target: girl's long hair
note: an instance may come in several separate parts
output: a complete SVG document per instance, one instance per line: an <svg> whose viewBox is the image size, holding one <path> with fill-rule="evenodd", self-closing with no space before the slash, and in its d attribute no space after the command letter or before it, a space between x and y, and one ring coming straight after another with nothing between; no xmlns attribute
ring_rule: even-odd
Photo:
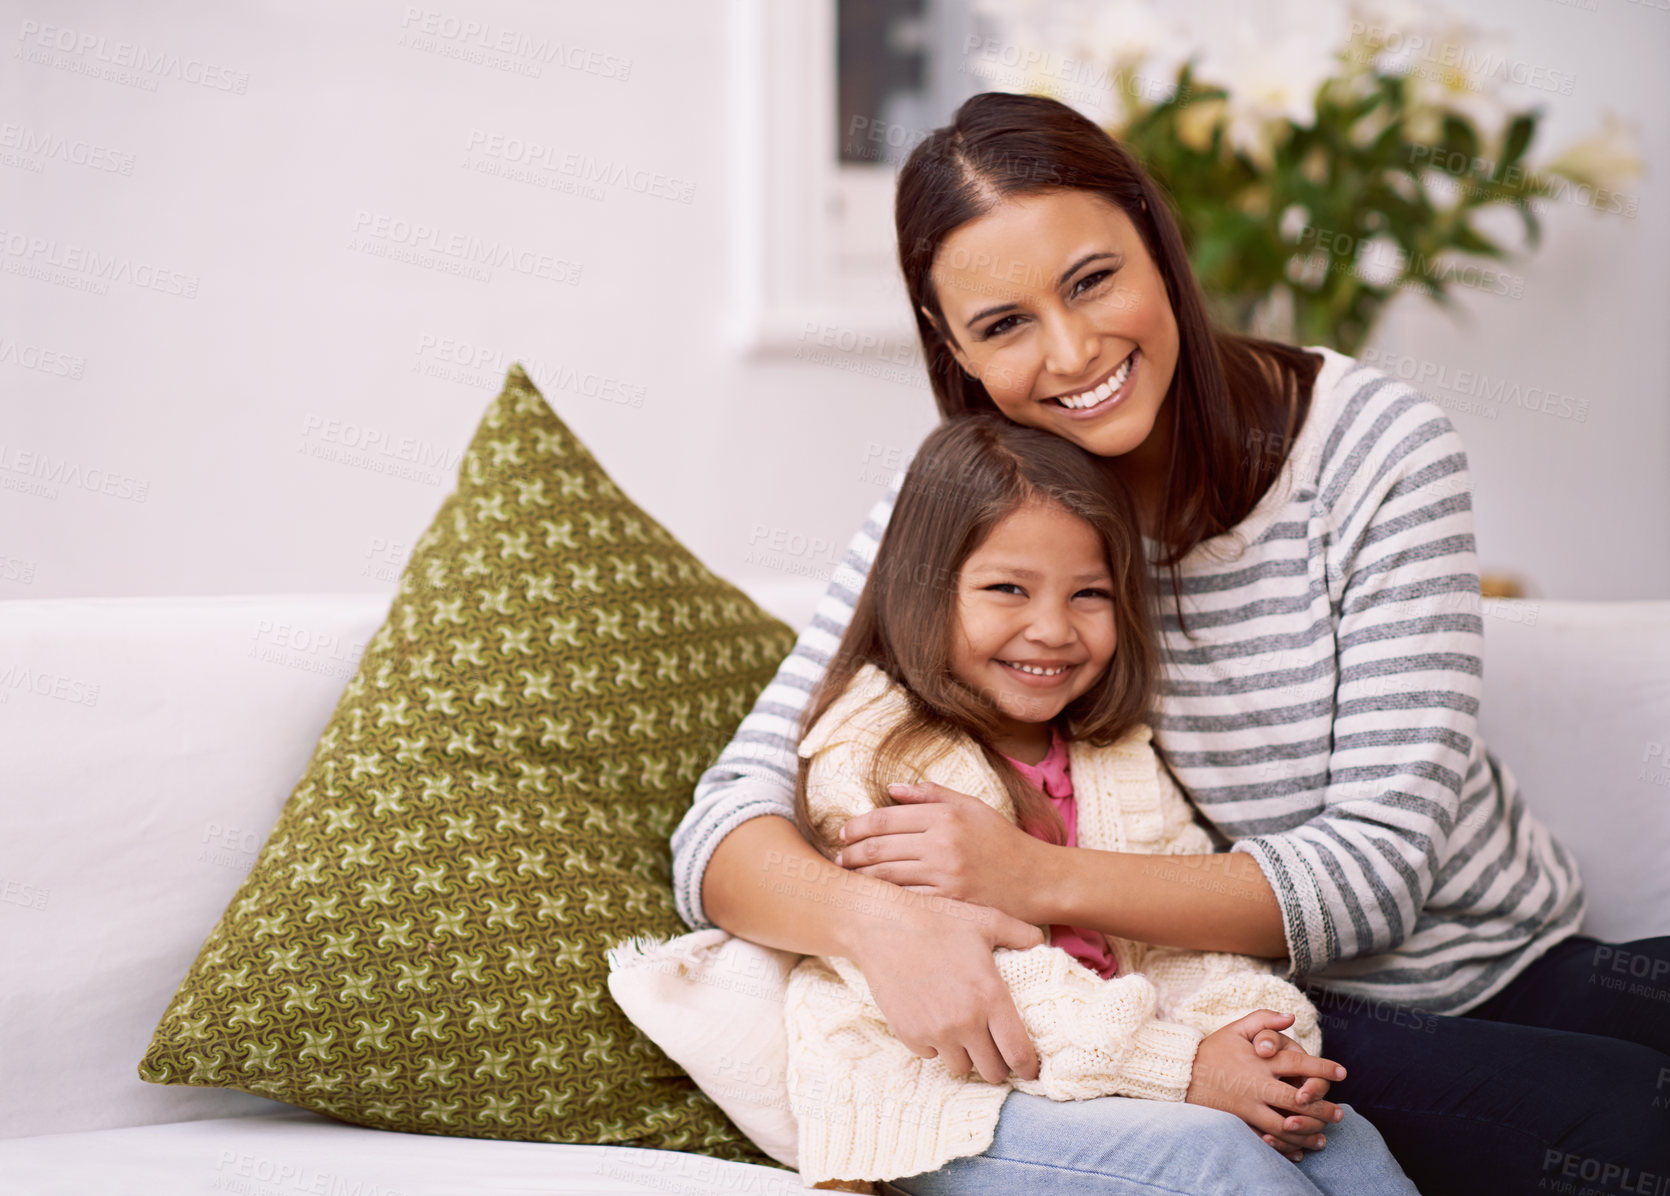
<svg viewBox="0 0 1670 1196"><path fill-rule="evenodd" d="M937 404L944 419L997 409L982 383L962 372L939 329L947 326L930 273L939 247L950 233L1013 196L1065 190L1092 192L1122 210L1138 231L1164 282L1180 334L1177 365L1159 419L1170 421L1172 452L1156 537L1162 549L1156 564L1168 567L1181 621L1178 564L1198 543L1232 529L1249 514L1277 477L1305 417L1320 361L1294 346L1228 332L1212 326L1167 197L1127 149L1087 118L1053 99L988 92L966 100L947 126L936 130L912 151L898 179L895 212L899 259Z"/></svg>
<svg viewBox="0 0 1670 1196"><path fill-rule="evenodd" d="M904 687L909 715L886 733L866 775L845 779L863 788L876 807L897 804L884 786L921 779L907 761L936 759L959 732L971 738L1002 781L1022 826L1060 844L1065 831L1052 804L991 746L1002 725L990 698L968 687L951 672L953 637L958 631L958 579L964 563L1002 520L1028 502L1053 502L1089 524L1101 542L1112 583L1116 651L1104 675L1062 711L1056 722L1066 737L1103 745L1114 743L1146 720L1158 674L1147 563L1132 506L1110 463L1051 433L1015 424L998 415L975 414L943 423L924 440L910 466L847 629L801 721L801 738L819 721L867 662ZM825 855L834 856L838 823L820 824L810 816L806 787L809 764L802 759L796 784L795 811L800 832Z"/></svg>

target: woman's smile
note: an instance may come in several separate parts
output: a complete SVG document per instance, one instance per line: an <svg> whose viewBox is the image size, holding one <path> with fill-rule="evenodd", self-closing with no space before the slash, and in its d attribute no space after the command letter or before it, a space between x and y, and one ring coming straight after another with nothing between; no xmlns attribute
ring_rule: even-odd
<svg viewBox="0 0 1670 1196"><path fill-rule="evenodd" d="M950 348L961 366L980 381L998 410L1015 422L1052 431L1103 457L1121 456L1143 447L1143 456L1164 457L1165 426L1157 419L1172 382L1179 354L1179 328L1163 280L1136 227L1123 210L1092 192L1061 190L1011 196L948 235L935 256L932 278Z"/></svg>
<svg viewBox="0 0 1670 1196"><path fill-rule="evenodd" d="M1134 390L1140 350L1134 348L1112 371L1093 387L1045 400L1063 408L1071 418L1092 418L1113 410Z"/></svg>

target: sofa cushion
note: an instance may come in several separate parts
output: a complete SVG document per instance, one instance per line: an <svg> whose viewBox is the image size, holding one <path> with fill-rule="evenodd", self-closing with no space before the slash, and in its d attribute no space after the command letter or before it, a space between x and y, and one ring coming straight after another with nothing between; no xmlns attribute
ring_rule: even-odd
<svg viewBox="0 0 1670 1196"><path fill-rule="evenodd" d="M278 1106L268 1114L0 1141L0 1192L33 1196L90 1196L95 1193L140 1196L430 1196L549 1196L584 1193L588 1196L799 1196L806 1189L793 1172L688 1153L618 1147L482 1140L444 1140L370 1130L333 1121L308 1112Z"/></svg>
<svg viewBox="0 0 1670 1196"><path fill-rule="evenodd" d="M144 1084L134 1066L211 926L252 864L353 671L349 662L387 616L389 594L87 598L12 600L0 605L0 827L0 957L29 962L10 969L0 992L0 1137L65 1133L288 1108L238 1090ZM80 703L51 695L60 680L79 687ZM306 644L269 660L268 646Z"/></svg>
<svg viewBox="0 0 1670 1196"><path fill-rule="evenodd" d="M606 950L622 941L683 931L672 904L667 840L703 767L716 755L793 642L789 629L711 573L620 492L518 368L514 367L462 458L458 483L408 561L387 619L371 641L272 832L158 1025L139 1072L149 1082L233 1087L376 1128L479 1137L643 1146L760 1162L766 1158L608 999Z"/></svg>
<svg viewBox="0 0 1670 1196"><path fill-rule="evenodd" d="M787 1075L788 1049L785 1009L789 975L803 956L751 942L715 927L698 930L664 942L643 940L617 946L609 952L611 995L638 1027L686 1070L691 1077L762 1150L787 1166L798 1168L798 1125L788 1100Z"/></svg>

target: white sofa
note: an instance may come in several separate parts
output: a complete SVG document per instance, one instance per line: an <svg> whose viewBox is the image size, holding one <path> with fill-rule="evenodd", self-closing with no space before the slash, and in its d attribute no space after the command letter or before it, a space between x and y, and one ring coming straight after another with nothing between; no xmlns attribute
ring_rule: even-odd
<svg viewBox="0 0 1670 1196"><path fill-rule="evenodd" d="M239 1092L147 1085L135 1067L168 1000L265 838L390 597L385 594L161 599L72 599L0 602L0 942L8 976L0 989L0 1194L236 1194L249 1196L539 1193L790 1192L802 1190L793 1173L670 1152L432 1137L361 1129ZM1670 931L1670 601L1627 603L1487 602L1484 728L1494 751L1518 774L1531 807L1579 857L1589 897L1587 933L1618 940ZM749 586L755 598L798 627L816 603L817 585L790 581Z"/></svg>

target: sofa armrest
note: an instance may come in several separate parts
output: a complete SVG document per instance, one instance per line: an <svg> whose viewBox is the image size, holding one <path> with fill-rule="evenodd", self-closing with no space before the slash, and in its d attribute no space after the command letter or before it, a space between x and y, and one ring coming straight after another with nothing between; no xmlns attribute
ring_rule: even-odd
<svg viewBox="0 0 1670 1196"><path fill-rule="evenodd" d="M1578 858L1587 904L1583 933L1617 942L1670 932L1670 739L1670 601L1604 603L1527 600L1485 600L1485 664L1481 727L1490 752L1517 777L1528 809Z"/></svg>

